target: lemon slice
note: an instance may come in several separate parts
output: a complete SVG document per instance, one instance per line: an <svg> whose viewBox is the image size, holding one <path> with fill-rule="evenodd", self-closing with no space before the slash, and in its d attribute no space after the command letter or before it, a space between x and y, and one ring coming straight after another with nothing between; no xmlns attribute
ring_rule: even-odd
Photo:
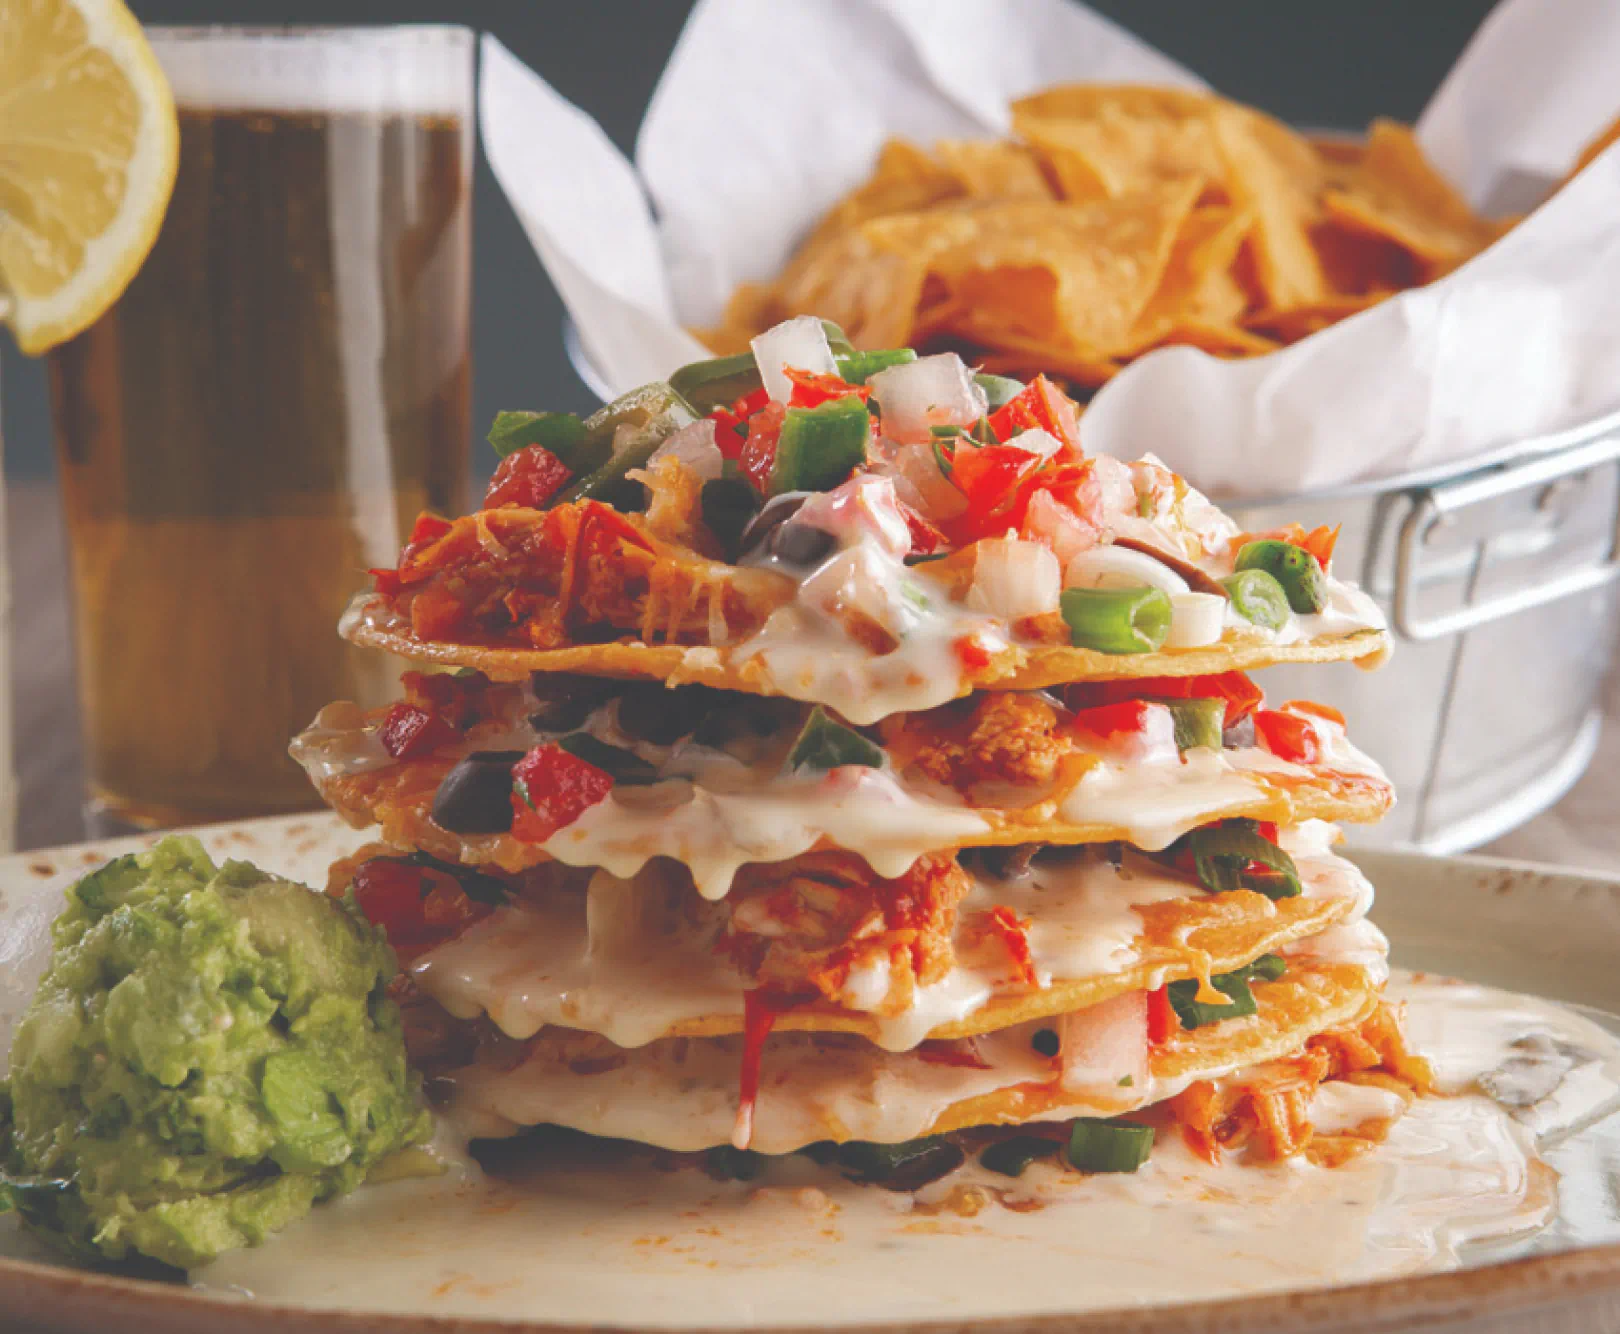
<svg viewBox="0 0 1620 1334"><path fill-rule="evenodd" d="M87 327L117 299L151 248L160 227L177 168L178 132L172 97L166 79L136 20L120 0L0 0L0 310L25 353L36 356Z"/></svg>

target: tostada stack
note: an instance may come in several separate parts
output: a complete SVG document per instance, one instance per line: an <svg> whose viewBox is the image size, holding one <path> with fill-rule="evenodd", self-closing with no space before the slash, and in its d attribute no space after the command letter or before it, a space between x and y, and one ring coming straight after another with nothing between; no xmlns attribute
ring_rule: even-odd
<svg viewBox="0 0 1620 1334"><path fill-rule="evenodd" d="M1394 800L1388 781L1329 706L1267 699L1248 672L1279 662L1383 662L1390 642L1375 604L1332 572L1332 530L1247 533L1154 457L1128 462L1085 453L1079 408L1055 384L978 374L955 355L855 349L826 322L801 317L760 335L750 353L689 366L582 419L562 413L502 413L489 436L502 459L480 511L455 519L422 515L400 557L345 614L347 639L416 661L389 708L330 705L292 745L328 804L379 840L333 866L330 885L385 928L400 958L411 1051L446 1111L474 1138L551 1125L680 1153L706 1152L711 1171L755 1172L762 1156L811 1151L882 1185L917 1186L973 1158L1003 1173L1047 1155L1083 1171L1134 1170L1163 1135L1181 1135L1203 1157L1336 1163L1378 1141L1430 1078L1383 997L1388 942L1366 917L1373 889L1336 847L1339 823L1376 821Z"/></svg>

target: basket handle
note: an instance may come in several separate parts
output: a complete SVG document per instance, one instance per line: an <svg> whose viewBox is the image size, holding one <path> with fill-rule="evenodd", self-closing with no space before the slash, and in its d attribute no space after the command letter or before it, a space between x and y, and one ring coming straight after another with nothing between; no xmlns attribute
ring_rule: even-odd
<svg viewBox="0 0 1620 1334"><path fill-rule="evenodd" d="M1540 489L1536 507L1546 509L1562 484L1584 473L1620 462L1620 432L1619 428L1595 440L1518 463L1495 468L1451 482L1414 489L1406 494L1410 504L1396 541L1392 617L1395 628L1406 639L1422 642L1447 637L1557 600L1603 587L1620 578L1620 513L1611 529L1608 547L1602 558L1535 584L1469 604L1447 613L1425 614L1420 605L1422 553L1435 529L1453 522L1463 510L1528 490Z"/></svg>

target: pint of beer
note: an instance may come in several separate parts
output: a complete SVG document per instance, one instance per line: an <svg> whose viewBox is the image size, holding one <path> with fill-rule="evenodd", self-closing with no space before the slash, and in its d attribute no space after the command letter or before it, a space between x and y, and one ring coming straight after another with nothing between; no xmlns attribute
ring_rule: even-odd
<svg viewBox="0 0 1620 1334"><path fill-rule="evenodd" d="M154 46L173 83L181 134L179 176L157 245L122 298L97 324L50 355L52 405L73 566L80 694L94 824L154 827L282 811L318 804L285 745L332 698L382 701L389 685L376 664L336 639L337 616L370 567L389 565L418 510L461 511L469 450L472 34L459 28L273 31L155 29Z"/></svg>

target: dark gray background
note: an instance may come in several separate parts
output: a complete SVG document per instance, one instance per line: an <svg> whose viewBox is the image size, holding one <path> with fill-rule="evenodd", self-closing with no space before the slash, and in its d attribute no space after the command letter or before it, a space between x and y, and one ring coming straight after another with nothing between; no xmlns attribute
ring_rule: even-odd
<svg viewBox="0 0 1620 1334"><path fill-rule="evenodd" d="M1304 4L1289 0L1096 0L1095 6L1207 78L1218 90L1300 125L1359 128L1377 114L1411 120L1491 6L1490 0L1357 0ZM216 0L131 0L135 13L147 23L315 23L454 22L492 32L569 99L598 119L627 154L656 79L691 6L684 0ZM474 424L480 428L500 407L584 408L592 401L562 358L559 302L487 169L479 166L475 197ZM8 339L0 338L0 379L7 476L46 477L52 469L43 368L19 356ZM779 59L769 52L738 52L738 60ZM992 29L997 5L983 0Z"/></svg>

